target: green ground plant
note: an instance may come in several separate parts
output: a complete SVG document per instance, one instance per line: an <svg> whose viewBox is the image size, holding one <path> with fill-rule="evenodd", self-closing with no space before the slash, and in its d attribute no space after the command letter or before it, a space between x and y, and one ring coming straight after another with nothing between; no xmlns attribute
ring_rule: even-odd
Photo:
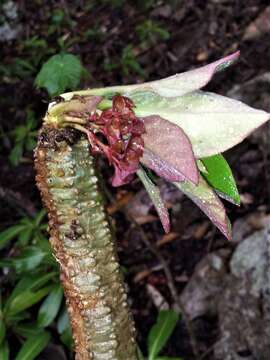
<svg viewBox="0 0 270 360"><path fill-rule="evenodd" d="M36 358L44 349L52 337L52 330L56 329L60 340L71 352L73 344L69 319L63 299L63 291L59 281L59 268L52 257L46 234L47 226L44 209L33 218L24 217L15 225L8 228L0 233L0 249L4 249L12 242L13 255L7 259L0 261L0 266L8 275L9 281L13 283L13 290L7 297L1 294L0 319L0 359L6 360L10 359L9 338L14 336L21 345L16 356L15 360L31 360ZM179 358L173 358L159 355L169 339L179 319L179 315L171 310L159 312L156 324L150 329L148 339L148 353L145 357L150 360L182 360ZM138 349L139 359L146 359Z"/></svg>
<svg viewBox="0 0 270 360"><path fill-rule="evenodd" d="M137 59L134 53L134 49L132 45L130 44L123 49L121 57L121 64L122 70L125 75L129 75L131 71L138 74L139 75L143 78L145 77L145 73Z"/></svg>
<svg viewBox="0 0 270 360"><path fill-rule="evenodd" d="M172 334L177 323L179 319L179 314L178 314L172 310L161 310L158 315L156 322L150 330L147 341L148 348L148 352L147 359L150 360L183 360L180 358L174 358L165 356L161 356L160 353L165 346L167 342Z"/></svg>
<svg viewBox="0 0 270 360"><path fill-rule="evenodd" d="M11 162L14 166L18 165L23 155L24 151L32 151L35 146L37 135L37 122L35 114L32 110L28 109L26 112L26 120L24 125L20 125L15 128L11 133L11 137L14 142L14 145L10 153L9 158Z"/></svg>
<svg viewBox="0 0 270 360"><path fill-rule="evenodd" d="M3 260L0 260L0 266L6 275L7 280L12 284L13 289L11 293L7 294L0 294L1 299L0 322L0 358L4 360L10 359L9 351L10 345L10 338L15 337L21 345L15 358L17 360L28 360L35 359L38 354L46 347L51 337L49 329L54 324L58 331L59 337L63 343L70 347L72 343L71 338L71 332L63 299L63 293L61 285L59 283L59 269L53 257L47 240L46 231L47 225L44 218L45 213L42 209L33 219L25 217L20 220L17 225L12 226L0 233L0 248L3 249L11 242L13 242L12 253Z"/></svg>
<svg viewBox="0 0 270 360"><path fill-rule="evenodd" d="M164 41L169 39L170 37L170 33L158 23L152 20L145 20L145 21L138 25L137 24L136 31L137 33L141 42L141 46L142 48L146 48L151 45L155 44L158 40L162 40Z"/></svg>
<svg viewBox="0 0 270 360"><path fill-rule="evenodd" d="M35 81L36 86L41 88L45 88L48 92L50 96L55 96L68 89L75 88L79 85L81 78L84 74L85 70L77 56L70 54L65 53L61 53L50 58L43 66L41 70L38 74Z"/></svg>

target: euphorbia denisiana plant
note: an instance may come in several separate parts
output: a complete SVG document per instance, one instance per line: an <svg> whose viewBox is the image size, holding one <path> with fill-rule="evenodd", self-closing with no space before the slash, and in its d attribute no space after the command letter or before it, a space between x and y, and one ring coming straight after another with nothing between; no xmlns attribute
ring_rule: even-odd
<svg viewBox="0 0 270 360"><path fill-rule="evenodd" d="M40 132L38 145L35 154L35 163L37 171L37 183L49 213L50 239L55 255L61 267L61 279L64 287L75 343L76 358L82 360L135 360L136 356L133 325L128 309L125 292L115 252L114 242L101 200L94 160L96 153L105 156L114 170L111 182L114 187L129 183L137 174L152 199L166 233L170 231L168 212L154 179L158 176L172 183L195 202L227 238L231 237L230 225L220 196L236 204L241 201L229 166L221 153L240 142L253 131L269 119L269 114L223 96L199 90L210 81L214 74L231 65L240 56L237 52L220 60L200 68L153 82L123 86L117 86L65 93L50 105Z"/></svg>
<svg viewBox="0 0 270 360"><path fill-rule="evenodd" d="M230 227L223 204L217 195L239 205L240 200L234 180L229 167L225 160L220 154L237 144L269 119L269 113L255 109L240 102L214 93L200 91L211 80L214 74L226 68L237 60L239 51L224 58L205 66L160 80L139 84L84 90L61 95L64 100L69 102L68 106L61 104L56 105L52 104L45 119L47 123L57 121L60 127L70 126L87 133L92 153L103 153L114 167L115 172L111 182L113 186L119 186L130 182L136 172L142 181L156 208L165 231L170 232L170 225L168 212L160 196L160 192L149 175L148 169L168 181L173 183L199 206L226 237L231 238ZM80 103L80 96L84 99L82 107Z"/></svg>

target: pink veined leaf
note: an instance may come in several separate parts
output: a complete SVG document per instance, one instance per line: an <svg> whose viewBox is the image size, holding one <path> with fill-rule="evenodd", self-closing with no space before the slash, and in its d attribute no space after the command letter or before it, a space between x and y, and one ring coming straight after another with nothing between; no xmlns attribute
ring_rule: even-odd
<svg viewBox="0 0 270 360"><path fill-rule="evenodd" d="M191 199L209 218L218 229L230 240L231 238L231 230L230 223L227 217L225 208L223 204L213 190L201 176L200 177L199 184L196 186L190 182L180 182L174 183L179 189L181 191Z"/></svg>
<svg viewBox="0 0 270 360"><path fill-rule="evenodd" d="M113 92L129 96L130 92L143 91L151 91L163 97L177 97L199 89L205 86L210 81L214 74L226 68L232 64L238 59L240 52L238 51L214 62L199 68L173 75L163 79L139 84L135 84L118 86L114 86L103 88L92 89L90 93L97 95L103 95ZM62 95L65 99L69 100L71 92ZM77 94L84 95L85 91L79 91ZM89 95L89 90L86 91Z"/></svg>
<svg viewBox="0 0 270 360"><path fill-rule="evenodd" d="M151 90L162 96L166 97L170 97L181 96L188 93L199 89L205 86L212 78L215 73L220 71L226 68L235 62L238 58L240 54L240 50L234 53L225 57L214 62L199 68L182 73L171 76L167 78L155 81L149 83L141 84L141 90L145 84L145 90Z"/></svg>
<svg viewBox="0 0 270 360"><path fill-rule="evenodd" d="M143 156L140 160L144 165L156 172L156 174L170 181L183 181L187 179L194 183L198 183L198 171L191 144L187 136L180 127L156 115L143 118L143 120L146 132L142 135L144 142L144 151Z"/></svg>
<svg viewBox="0 0 270 360"><path fill-rule="evenodd" d="M160 192L158 188L151 180L147 175L145 171L141 168L137 171L138 178L139 177L143 184L153 203L158 214L163 227L165 232L168 233L170 232L170 221L168 211L161 197Z"/></svg>
<svg viewBox="0 0 270 360"><path fill-rule="evenodd" d="M135 104L135 111L136 115L143 118L155 114L180 127L190 139L195 157L199 159L221 153L239 143L253 131L260 126L269 120L270 116L267 112L253 108L239 101L209 92L196 91L179 97L171 98L164 98L150 92L138 93L130 95Z"/></svg>

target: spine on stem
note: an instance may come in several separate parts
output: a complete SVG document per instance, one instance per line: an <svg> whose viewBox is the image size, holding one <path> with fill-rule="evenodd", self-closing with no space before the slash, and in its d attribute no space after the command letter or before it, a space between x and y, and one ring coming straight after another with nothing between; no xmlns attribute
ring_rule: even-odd
<svg viewBox="0 0 270 360"><path fill-rule="evenodd" d="M35 152L36 181L41 193L43 202L48 211L51 245L55 256L60 265L61 281L63 285L74 338L76 360L136 360L136 348L134 336L134 326L130 314L127 302L127 298L119 266L114 242L104 209L101 194L98 187L93 157L90 155L88 142L77 131L68 128L58 129L45 124L40 131L38 145Z"/></svg>

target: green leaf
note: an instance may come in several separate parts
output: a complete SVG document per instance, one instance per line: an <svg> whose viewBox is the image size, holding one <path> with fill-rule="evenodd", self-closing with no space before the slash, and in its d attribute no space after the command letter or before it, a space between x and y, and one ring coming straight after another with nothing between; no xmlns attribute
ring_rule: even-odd
<svg viewBox="0 0 270 360"><path fill-rule="evenodd" d="M68 328L68 329L64 331L62 335L60 336L60 340L61 340L63 344L71 350L72 350L73 346L73 341L71 328Z"/></svg>
<svg viewBox="0 0 270 360"><path fill-rule="evenodd" d="M51 248L50 243L46 237L41 233L36 233L33 239L39 248L43 251L44 255L44 260L43 258L42 264L44 264L48 265L57 269L59 268L58 264L55 260L54 256L53 256Z"/></svg>
<svg viewBox="0 0 270 360"><path fill-rule="evenodd" d="M35 148L37 141L35 138L32 138L29 136L26 141L25 146L25 147L27 151L31 151Z"/></svg>
<svg viewBox="0 0 270 360"><path fill-rule="evenodd" d="M68 313L66 307L64 307L63 311L61 313L58 318L57 323L57 330L59 334L63 334L63 332L69 328L70 328L70 322Z"/></svg>
<svg viewBox="0 0 270 360"><path fill-rule="evenodd" d="M36 358L43 350L47 345L50 339L50 334L47 332L43 332L28 338L21 348L15 359L16 360L32 360Z"/></svg>
<svg viewBox="0 0 270 360"><path fill-rule="evenodd" d="M17 166L19 163L22 157L23 153L23 142L20 142L16 143L11 152L9 155L9 159L11 163L13 166Z"/></svg>
<svg viewBox="0 0 270 360"><path fill-rule="evenodd" d="M17 236L25 227L24 225L14 225L16 226L12 226L5 230L0 233L0 249L4 248L8 242Z"/></svg>
<svg viewBox="0 0 270 360"><path fill-rule="evenodd" d="M2 343L5 337L6 333L6 328L3 317L2 311L0 309L0 344Z"/></svg>
<svg viewBox="0 0 270 360"><path fill-rule="evenodd" d="M99 95L103 95L114 92L116 93L124 94L130 98L131 92L144 91L153 92L165 98L172 98L185 95L203 87L210 81L215 73L221 71L235 62L239 55L239 51L234 53L216 61L205 66L159 80L138 84L114 86L104 88L94 89L90 92L87 90L88 95L90 94ZM126 47L126 52L125 57L130 56L130 47ZM67 94L67 96L63 96L68 100L72 94ZM150 115L158 115L163 116L153 111ZM77 93L83 95L85 91L81 91ZM124 59L125 60L131 62L130 58ZM121 61L123 62L123 56Z"/></svg>
<svg viewBox="0 0 270 360"><path fill-rule="evenodd" d="M64 53L62 54L54 55L43 65L35 80L36 86L46 88L50 96L54 96L59 94L63 92L67 89L73 89L77 87L80 81L83 70L80 60L75 56L71 54Z"/></svg>
<svg viewBox="0 0 270 360"><path fill-rule="evenodd" d="M145 360L145 359L142 352L137 344L137 350L136 348L137 356L138 360Z"/></svg>
<svg viewBox="0 0 270 360"><path fill-rule="evenodd" d="M42 221L46 215L46 211L43 209L36 215L35 220L35 225L38 226L42 223ZM47 223L46 226L47 228Z"/></svg>
<svg viewBox="0 0 270 360"><path fill-rule="evenodd" d="M33 292L33 293L38 290L47 283L54 277L58 275L56 272L51 272L44 274L38 272L34 275L27 275L21 278L19 282L16 285L11 294L8 298L5 304L3 312L6 314L8 313L10 306L15 299L20 298L22 293L24 294L25 291L29 292ZM12 317L17 316L17 312L16 314L12 314L8 317ZM47 294L43 295L46 296Z"/></svg>
<svg viewBox="0 0 270 360"><path fill-rule="evenodd" d="M168 211L161 197L160 192L157 186L155 186L142 167L137 172L138 177L139 177L143 184L152 201L159 216L165 232L168 233L170 230L170 223Z"/></svg>
<svg viewBox="0 0 270 360"><path fill-rule="evenodd" d="M227 217L225 208L213 189L209 186L202 176L200 176L199 184L195 185L188 181L182 182L174 183L179 189L181 191L187 196L204 212L218 229L229 239L231 239L231 228L230 223Z"/></svg>
<svg viewBox="0 0 270 360"><path fill-rule="evenodd" d="M7 266L11 266L15 268L16 272L21 273L30 271L36 268L40 264L43 259L45 255L43 251L40 248L32 246L33 247L27 247L20 256L17 257L13 259L7 259L6 261L2 261L1 263Z"/></svg>
<svg viewBox="0 0 270 360"><path fill-rule="evenodd" d="M27 227L21 231L19 235L18 240L19 244L24 247L25 246L28 244L31 238L31 237L33 230L31 227Z"/></svg>
<svg viewBox="0 0 270 360"><path fill-rule="evenodd" d="M231 170L229 165L225 159L221 154L201 159L207 170L207 173L202 174L207 181L215 190L219 195L227 200L239 205L240 203L240 198L234 178Z"/></svg>
<svg viewBox="0 0 270 360"><path fill-rule="evenodd" d="M16 298L21 293L27 289L28 290L35 291L39 289L47 283L54 277L58 276L58 272L50 272L43 274L39 272L36 273L22 277L13 290L7 301L6 306L10 306L8 304Z"/></svg>
<svg viewBox="0 0 270 360"><path fill-rule="evenodd" d="M11 323L13 325L19 323L19 322L29 320L29 313L27 311L23 311L11 316L9 316L5 315L6 318L10 326Z"/></svg>
<svg viewBox="0 0 270 360"><path fill-rule="evenodd" d="M174 329L177 323L179 318L179 314L171 310L163 310L159 312L157 321L150 331L147 341L148 345L148 352L149 360L154 360L159 353L166 344Z"/></svg>
<svg viewBox="0 0 270 360"><path fill-rule="evenodd" d="M183 360L183 358L175 357L169 357L166 356L162 357L158 357L154 359L156 360Z"/></svg>
<svg viewBox="0 0 270 360"><path fill-rule="evenodd" d="M140 40L144 44L148 42L151 43L149 42L155 43L155 41L159 39L159 38L163 40L168 40L170 36L170 33L160 25L156 22L151 20L146 20L140 24L136 26L136 32L138 33Z"/></svg>
<svg viewBox="0 0 270 360"><path fill-rule="evenodd" d="M28 131L27 126L23 125L18 125L20 126L16 126L14 130L13 129L12 134L14 138L16 143L23 143L25 139L27 136Z"/></svg>
<svg viewBox="0 0 270 360"><path fill-rule="evenodd" d="M3 342L0 346L0 359L3 360L9 360L9 345L7 341Z"/></svg>
<svg viewBox="0 0 270 360"><path fill-rule="evenodd" d="M5 309L5 313L7 317L11 317L27 309L37 303L51 291L53 287L52 286L48 286L34 292L32 291L27 289L24 291L20 293L9 302L8 305L6 303Z"/></svg>
<svg viewBox="0 0 270 360"><path fill-rule="evenodd" d="M5 338L6 332L6 327L4 319L4 315L2 309L2 295L0 292L0 346Z"/></svg>
<svg viewBox="0 0 270 360"><path fill-rule="evenodd" d="M63 344L64 344L69 348L71 349L73 345L72 333L70 323L69 316L67 312L66 308L64 308L59 317L57 323L57 329L59 334L61 335L60 338Z"/></svg>
<svg viewBox="0 0 270 360"><path fill-rule="evenodd" d="M142 77L146 76L145 75L145 73L135 56L133 46L129 44L123 49L121 59L122 68L125 75L129 75L130 71L130 70L137 73Z"/></svg>
<svg viewBox="0 0 270 360"><path fill-rule="evenodd" d="M35 335L44 331L44 330L39 328L36 323L24 323L20 322L18 323L13 325L13 329L16 334L24 338L27 338Z"/></svg>
<svg viewBox="0 0 270 360"><path fill-rule="evenodd" d="M37 321L39 327L45 327L51 324L55 318L59 310L62 301L63 295L63 291L61 286L59 285L55 285L55 286L51 292L46 298L39 309Z"/></svg>

